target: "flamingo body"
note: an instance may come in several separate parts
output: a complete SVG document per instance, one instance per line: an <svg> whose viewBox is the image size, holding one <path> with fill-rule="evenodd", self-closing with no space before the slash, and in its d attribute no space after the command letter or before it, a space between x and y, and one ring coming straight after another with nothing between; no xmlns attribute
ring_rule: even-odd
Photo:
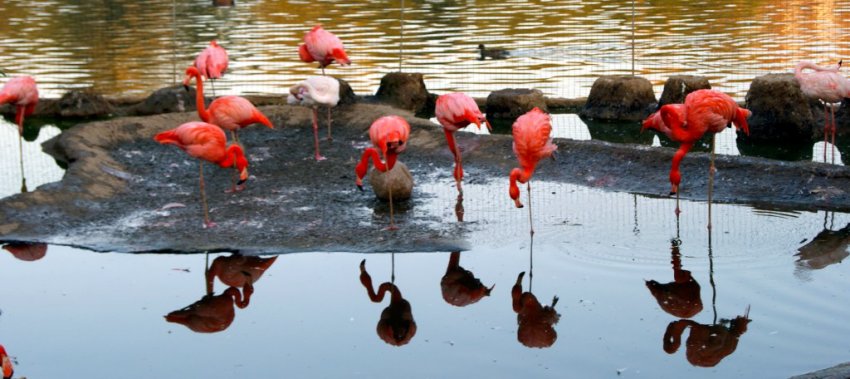
<svg viewBox="0 0 850 379"><path fill-rule="evenodd" d="M24 116L28 116L33 113L38 102L38 92L35 80L30 76L21 76L10 79L0 90L0 105L8 103L13 105L16 109L16 123L19 129L19 133L23 134L23 124Z"/></svg>
<svg viewBox="0 0 850 379"><path fill-rule="evenodd" d="M730 122L738 129L749 135L747 119L751 114L749 110L739 107L732 98L725 94L714 90L702 89L690 93L685 99L684 104L669 104L664 106L657 112L649 116L643 123L643 129L652 129L663 133L676 142L680 143L680 147L674 155L670 175L670 181L672 185L671 195L677 193L682 177L679 168L681 161L695 143L707 133L720 133Z"/></svg>
<svg viewBox="0 0 850 379"><path fill-rule="evenodd" d="M438 121L443 127L449 147L455 159L455 166L453 174L458 190L462 192L461 185L463 174L461 153L455 142L454 133L458 130L464 128L470 124L474 124L480 129L481 123L485 123L489 131L491 126L479 109L474 100L468 96L462 93L450 93L439 96L436 102L435 115Z"/></svg>
<svg viewBox="0 0 850 379"><path fill-rule="evenodd" d="M227 51L214 40L212 40L209 45L197 56L194 65L206 79L220 79L227 69L229 61Z"/></svg>
<svg viewBox="0 0 850 379"><path fill-rule="evenodd" d="M519 199L519 189L516 183L527 183L531 178L539 161L544 158L550 157L557 149L550 136L551 130L550 116L536 107L518 118L512 126L513 142L513 150L520 164L520 168L515 168L511 171L509 192L517 208L524 207Z"/></svg>
<svg viewBox="0 0 850 379"><path fill-rule="evenodd" d="M795 67L795 76L803 93L810 97L816 98L823 102L825 118L824 133L824 161L826 161L826 149L827 135L830 134L832 138L833 152L833 164L834 162L834 151L836 127L834 111L832 104L839 103L846 97L850 97L850 81L838 72L842 62L837 65L825 67L820 66L808 61L799 62ZM815 72L804 73L804 69L810 69ZM829 115L826 114L827 106L829 109Z"/></svg>
<svg viewBox="0 0 850 379"><path fill-rule="evenodd" d="M253 124L259 123L273 129L274 127L270 120L261 112L248 100L242 97L236 96L226 96L220 97L213 101L208 108L204 108L205 103L204 99L203 80L201 76L201 72L195 67L190 67L186 69L186 77L183 82L187 87L193 77L197 83L196 101L199 117L205 122L216 125L226 130L234 132Z"/></svg>
<svg viewBox="0 0 850 379"><path fill-rule="evenodd" d="M386 172L393 169L399 153L405 150L407 141L410 133L410 127L403 117L396 116L383 116L377 120L370 126L369 135L374 148L371 147L364 150L361 160L355 168L356 180L356 184L362 191L362 180L368 171L369 161L371 159L376 169L382 172ZM394 222L393 209L392 187L389 187L390 225L387 229L392 230L396 229ZM382 153L379 158L378 150ZM382 161L380 157L383 157L386 162Z"/></svg>
<svg viewBox="0 0 850 379"><path fill-rule="evenodd" d="M331 117L331 108L337 105L340 99L339 92L340 85L338 80L325 76L310 77L290 88L290 94L288 95L287 102L294 105L296 104L311 107L313 112L312 117L314 135L315 159L318 161L326 159L319 153L318 122L318 107L321 105L328 107L328 140L332 140L331 131L332 120Z"/></svg>
<svg viewBox="0 0 850 379"><path fill-rule="evenodd" d="M322 69L335 61L341 65L348 65L351 63L346 53L341 40L334 34L323 29L321 25L316 25L310 32L306 33L303 40L305 43L299 46L299 56L301 60L307 63L318 61Z"/></svg>

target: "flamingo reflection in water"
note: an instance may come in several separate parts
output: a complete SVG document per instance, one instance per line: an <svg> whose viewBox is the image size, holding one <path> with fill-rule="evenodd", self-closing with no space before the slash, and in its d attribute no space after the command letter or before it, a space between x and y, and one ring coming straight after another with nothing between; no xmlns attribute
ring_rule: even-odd
<svg viewBox="0 0 850 379"><path fill-rule="evenodd" d="M466 306L477 302L486 296L490 296L491 292L495 285L488 288L470 271L460 266L460 251L455 251L450 254L450 258L446 272L442 278L440 283L443 299L449 304L460 307Z"/></svg>
<svg viewBox="0 0 850 379"><path fill-rule="evenodd" d="M703 307L700 295L700 285L693 277L690 271L682 269L681 256L679 249L682 242L678 239L671 240L671 263L673 267L674 277L674 281L664 284L658 282L654 280L648 280L645 284L662 309L666 312L676 317L685 318L690 318L702 311Z"/></svg>
<svg viewBox="0 0 850 379"><path fill-rule="evenodd" d="M166 321L181 324L198 333L213 333L222 331L228 328L235 318L235 306L241 309L246 308L249 304L251 295L254 291L253 285L268 268L275 262L277 257L265 258L233 254L232 256L216 258L209 270L205 274L207 294L196 302L179 310L174 311L165 316ZM219 277L221 281L229 286L225 291L218 295L213 294L213 282L215 277ZM239 287L243 288L241 293Z"/></svg>
<svg viewBox="0 0 850 379"><path fill-rule="evenodd" d="M824 228L812 240L798 249L795 274L803 279L808 271L822 269L830 265L842 262L849 254L847 249L850 244L850 224L839 230L833 230L827 228L825 219ZM825 217L829 216L827 211Z"/></svg>
<svg viewBox="0 0 850 379"><path fill-rule="evenodd" d="M669 354L675 353L681 345L681 336L686 328L691 327L690 334L686 342L686 358L693 365L703 367L714 367L723 359L733 353L736 349L740 338L747 330L748 324L752 320L748 318L749 310L749 305L744 314L729 320L723 320L719 323L708 325L701 324L689 319L682 319L669 323L664 335L663 350Z"/></svg>
<svg viewBox="0 0 850 379"><path fill-rule="evenodd" d="M16 258L23 261L34 261L42 259L46 255L47 249L47 244L41 243L32 243L21 242L17 243L10 243L3 246L3 249L8 251Z"/></svg>
<svg viewBox="0 0 850 379"><path fill-rule="evenodd" d="M0 343L0 364L2 368L3 379L11 379L14 374L14 369L11 358L8 355L3 345Z"/></svg>
<svg viewBox="0 0 850 379"><path fill-rule="evenodd" d="M417 327L416 323L412 315L412 310L409 302L404 299L399 289L392 282L384 282L374 291L371 277L366 270L365 259L360 262L360 281L367 291L369 297L372 302L378 303L382 302L384 297L387 292L391 292L390 303L382 312L377 327L377 333L380 338L387 343L394 346L401 346L409 343L416 333Z"/></svg>

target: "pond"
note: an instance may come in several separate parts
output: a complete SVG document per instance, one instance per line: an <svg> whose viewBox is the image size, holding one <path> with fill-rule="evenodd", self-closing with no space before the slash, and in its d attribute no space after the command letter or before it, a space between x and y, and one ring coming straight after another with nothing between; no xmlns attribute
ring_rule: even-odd
<svg viewBox="0 0 850 379"><path fill-rule="evenodd" d="M708 203L683 201L681 217L675 217L673 199L608 192L581 186L546 181L546 164L534 179L534 238L530 237L527 209L514 209L506 197L506 180L464 183L463 222L471 226L468 251L436 253L306 253L241 259L233 252L209 254L122 254L93 252L51 244L41 259L38 248L0 254L0 340L14 360L17 376L38 377L437 377L788 377L850 361L850 328L841 316L849 312L850 292L846 292L850 213L764 209L738 205L711 205L713 230L707 230ZM69 89L90 87L111 97L139 97L181 79L181 71L210 39L218 39L230 51L231 71L215 86L218 94L283 94L293 82L318 71L298 61L296 48L305 30L319 21L342 37L355 64L329 72L349 81L358 94L374 93L382 76L399 68L399 1L237 1L237 7L211 8L208 0L82 2L62 0L8 0L0 5L7 22L0 24L0 68L10 74L30 73L38 78L43 97L57 97ZM551 1L505 2L406 1L402 70L424 73L431 92L464 91L477 97L505 87L536 87L552 97L585 97L594 79L603 74L631 74L631 1ZM752 77L772 72L788 72L802 58L829 63L847 55L850 1L683 1L636 1L634 72L651 80L658 95L668 75L686 73L708 76L714 86L742 102ZM1 197L21 191L20 152L28 189L60 180L65 171L41 150L41 143L62 132L52 123L27 129L21 152L13 124L0 120ZM566 114L554 115L555 137L670 146L663 138L610 132L611 127ZM459 207L452 180L427 177L420 185L428 195L420 209L445 223L457 223ZM789 160L819 160L823 142L792 151L739 145L731 128L718 137L720 154L765 156ZM374 291L384 282L400 297L373 302L362 280L360 265L364 261ZM408 320L406 333L376 332L382 314ZM511 59L478 61L478 43L511 50ZM463 307L450 304L463 302L459 282L477 289Z"/></svg>

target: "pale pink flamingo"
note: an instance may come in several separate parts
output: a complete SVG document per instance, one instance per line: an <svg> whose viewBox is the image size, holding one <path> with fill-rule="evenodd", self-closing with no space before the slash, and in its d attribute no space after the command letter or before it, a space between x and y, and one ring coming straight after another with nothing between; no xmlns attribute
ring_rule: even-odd
<svg viewBox="0 0 850 379"><path fill-rule="evenodd" d="M227 69L229 61L227 52L224 48L217 44L216 40L212 40L209 45L195 59L194 65L206 79L211 81L213 93L213 97L215 97L214 81L221 78Z"/></svg>
<svg viewBox="0 0 850 379"><path fill-rule="evenodd" d="M318 125L318 107L321 105L326 106L328 110L328 141L332 140L331 127L332 122L331 115L331 108L337 105L340 99L339 92L340 85L337 79L325 76L310 77L290 88L290 93L287 99L288 104L307 106L312 108L313 114L312 118L313 124L315 151L315 158L318 162L326 158L321 156L319 150Z"/></svg>
<svg viewBox="0 0 850 379"><path fill-rule="evenodd" d="M513 150L518 159L521 168L511 169L509 181L509 193L517 208L522 208L523 204L519 200L520 191L516 183L527 183L529 203L529 221L531 225L531 195L530 180L538 163L541 159L553 156L557 149L556 145L552 143L550 116L536 107L518 118L512 126L513 142ZM529 233L534 234L533 226Z"/></svg>
<svg viewBox="0 0 850 379"><path fill-rule="evenodd" d="M839 73L841 62L834 66L822 67L808 61L804 61L797 64L795 68L795 76L803 93L810 97L816 98L823 103L825 123L824 128L824 162L826 162L826 144L828 140L828 134L831 134L832 154L832 163L834 163L835 155L835 141L836 127L834 111L834 104L839 103L846 97L850 97L850 81ZM804 73L803 69L810 69L815 71L810 73ZM829 113L826 112L828 107Z"/></svg>
<svg viewBox="0 0 850 379"><path fill-rule="evenodd" d="M453 173L458 191L462 194L462 184L463 173L461 153L455 142L454 135L456 131L474 123L480 130L482 122L486 124L488 131L492 129L490 124L481 112L473 99L462 93L450 93L439 96L436 102L435 113L437 119L443 127L447 142L455 160L455 165Z"/></svg>
<svg viewBox="0 0 850 379"><path fill-rule="evenodd" d="M376 149L371 147L364 150L360 161L355 168L356 180L356 184L362 192L362 178L367 174L370 158L372 161L377 171L386 172L392 170L397 160L398 154L405 150L410 131L410 127L404 118L397 116L383 116L377 120L371 125L369 130L370 138L374 146L379 149L386 162L382 161ZM391 187L389 187L390 225L387 229L392 230L398 229L394 223L392 194Z"/></svg>
<svg viewBox="0 0 850 379"><path fill-rule="evenodd" d="M682 160L695 143L706 133L712 133L712 149L709 174L709 201L711 197L714 172L714 150L716 133L723 131L730 122L745 133L749 134L747 119L751 114L749 110L739 107L733 99L724 93L713 90L703 89L689 93L685 99L684 104L668 104L661 107L659 111L649 116L643 123L642 129L652 129L663 133L672 140L681 144L673 158L669 179L672 185L670 195L677 194L676 215L680 212L678 201L681 178L679 167Z"/></svg>
<svg viewBox="0 0 850 379"><path fill-rule="evenodd" d="M302 61L309 63L314 61L318 62L323 74L325 74L324 68L335 61L341 65L349 65L351 62L346 53L341 40L334 34L323 29L320 24L313 27L311 31L305 34L303 39L304 43L299 46L299 56Z"/></svg>
<svg viewBox="0 0 850 379"><path fill-rule="evenodd" d="M16 114L15 119L19 132L19 152L20 170L22 177L22 193L27 191L25 179L23 161L22 146L24 123L24 117L33 114L38 101L38 92L35 80L30 76L21 76L12 78L0 89L0 105L8 103L12 104L16 109Z"/></svg>
<svg viewBox="0 0 850 379"><path fill-rule="evenodd" d="M196 98L197 110L200 118L204 121L218 126L223 129L230 131L233 141L239 144L238 131L241 129L253 124L259 123L273 129L274 127L270 120L261 112L247 99L237 96L223 96L216 99L212 102L208 108L204 109L203 80L197 68L189 66L186 70L186 77L183 83L187 88L193 77L197 83ZM238 191L244 189L234 184L230 191Z"/></svg>
<svg viewBox="0 0 850 379"><path fill-rule="evenodd" d="M203 161L207 161L218 165L224 168L235 166L240 173L239 186L248 180L248 162L241 147L236 144L226 145L226 136L220 127L208 123L195 121L182 124L174 129L155 134L154 140L162 144L170 144L176 146L191 156L199 159L199 184L204 217L204 228L216 226L209 219L203 176Z"/></svg>

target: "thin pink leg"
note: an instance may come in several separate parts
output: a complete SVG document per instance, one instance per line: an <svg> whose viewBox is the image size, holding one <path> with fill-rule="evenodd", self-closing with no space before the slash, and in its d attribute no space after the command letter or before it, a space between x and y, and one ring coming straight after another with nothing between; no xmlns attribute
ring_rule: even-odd
<svg viewBox="0 0 850 379"><path fill-rule="evenodd" d="M834 107L830 106L831 120L831 137L832 135L831 142L831 148L832 152L831 163L835 165L835 140L837 128L834 112Z"/></svg>
<svg viewBox="0 0 850 379"><path fill-rule="evenodd" d="M314 135L315 157L316 161L321 161L327 159L320 155L319 147L318 128L318 111L317 107L313 107L313 127Z"/></svg>

